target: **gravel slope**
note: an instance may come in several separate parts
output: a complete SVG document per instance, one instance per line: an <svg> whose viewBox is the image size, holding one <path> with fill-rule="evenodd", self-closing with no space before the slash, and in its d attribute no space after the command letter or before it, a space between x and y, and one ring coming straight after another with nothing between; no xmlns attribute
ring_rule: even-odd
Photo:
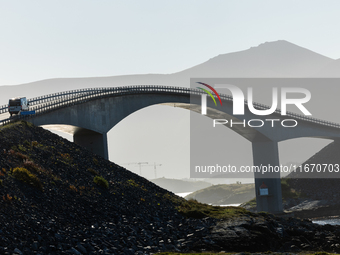
<svg viewBox="0 0 340 255"><path fill-rule="evenodd" d="M198 251L246 251L250 252L279 251L296 251L307 250L340 252L340 228L332 226L320 226L305 220L279 218L265 213L255 214L246 211L242 216L221 220L206 217L200 219L186 218L177 212L176 206L184 200L167 191L111 162L107 161L68 141L43 129L24 122L20 122L0 128L0 254L149 254L161 251L175 251L179 252ZM108 188L98 185L93 181L97 175L107 180ZM221 210L217 207L205 207L212 212ZM232 214L238 210L231 208L224 208ZM22 168L28 169L30 175L23 174ZM193 216L199 212L192 211ZM205 215L204 211L198 213Z"/></svg>
<svg viewBox="0 0 340 255"><path fill-rule="evenodd" d="M211 219L203 220L187 219L178 213L170 199L175 196L165 190L119 166L103 159L64 139L41 128L23 122L0 128L0 181L0 220L1 224L0 237L0 254L11 254L15 251L27 254L59 254L64 253L77 254L82 253L105 254L117 254L121 253L130 254L172 250L184 251L193 249L194 244L201 241L199 236L209 231L209 226L215 221ZM30 184L17 179L13 170L17 167L25 167L39 179L42 185L42 190ZM96 175L101 176L107 180L109 185L108 189L95 184L93 180Z"/></svg>

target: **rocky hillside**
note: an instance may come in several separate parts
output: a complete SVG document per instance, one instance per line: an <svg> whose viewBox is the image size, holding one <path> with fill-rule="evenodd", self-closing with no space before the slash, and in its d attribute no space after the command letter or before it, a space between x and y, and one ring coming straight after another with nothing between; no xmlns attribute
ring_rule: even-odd
<svg viewBox="0 0 340 255"><path fill-rule="evenodd" d="M98 157L86 150L43 129L24 122L0 127L0 254L149 254L161 251L175 251L179 252L198 251L280 251L323 250L340 252L340 232L338 228L330 226L319 226L305 220L279 218L268 214L254 214L241 208L231 207L214 207L183 199L130 172L115 164Z"/></svg>
<svg viewBox="0 0 340 255"><path fill-rule="evenodd" d="M207 231L214 220L205 220L187 219L177 212L173 199L180 199L167 191L111 162L107 161L68 141L43 129L24 122L0 127L0 254L10 254L14 252L28 254L59 254L63 252L68 252L72 254L87 253L114 254L119 253L134 254L138 251L144 253L169 250L192 250L194 245L199 241L199 236Z"/></svg>

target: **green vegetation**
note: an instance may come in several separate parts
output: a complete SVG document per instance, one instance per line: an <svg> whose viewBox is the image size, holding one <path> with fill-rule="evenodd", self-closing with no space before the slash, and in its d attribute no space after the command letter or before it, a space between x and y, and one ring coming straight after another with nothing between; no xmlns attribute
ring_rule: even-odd
<svg viewBox="0 0 340 255"><path fill-rule="evenodd" d="M249 215L253 214L251 213L245 209L240 207L226 207L212 206L207 204L203 204L198 202L195 200L190 200L188 201L183 203L177 208L180 213L187 217L197 218L201 218L210 217L220 219L227 219L241 216L245 215Z"/></svg>
<svg viewBox="0 0 340 255"><path fill-rule="evenodd" d="M13 176L17 179L33 186L41 190L43 190L43 187L41 183L39 178L35 175L33 174L25 168L21 167L16 167L18 168L14 168L13 172Z"/></svg>
<svg viewBox="0 0 340 255"><path fill-rule="evenodd" d="M247 206L256 207L257 203L256 202L256 198L255 198L251 199L251 200L247 202L242 204L242 206Z"/></svg>
<svg viewBox="0 0 340 255"><path fill-rule="evenodd" d="M12 128L18 124L14 122L11 123L9 123L5 125L0 127L1 132L2 131L9 128Z"/></svg>
<svg viewBox="0 0 340 255"><path fill-rule="evenodd" d="M133 179L129 179L127 182L128 184L135 187L139 187L139 186Z"/></svg>
<svg viewBox="0 0 340 255"><path fill-rule="evenodd" d="M18 147L19 150L25 152L26 152L26 148L22 145L19 144Z"/></svg>
<svg viewBox="0 0 340 255"><path fill-rule="evenodd" d="M92 168L88 168L87 171L96 176L100 174Z"/></svg>
<svg viewBox="0 0 340 255"><path fill-rule="evenodd" d="M36 147L40 144L36 141L32 141L32 143L31 143L33 147Z"/></svg>
<svg viewBox="0 0 340 255"><path fill-rule="evenodd" d="M107 189L109 188L109 185L107 180L101 176L95 176L93 180L94 182L95 183L100 186Z"/></svg>
<svg viewBox="0 0 340 255"><path fill-rule="evenodd" d="M241 216L250 215L255 215L244 208L231 206L225 207L215 206L204 204L192 199L188 200L175 196L169 194L169 193L165 195L164 194L164 198L168 199L176 205L176 209L183 215L187 217L195 218L199 219L209 217L220 219L228 219Z"/></svg>
<svg viewBox="0 0 340 255"><path fill-rule="evenodd" d="M94 165L95 163L98 167L99 163L98 158L97 160L94 156L93 159Z"/></svg>

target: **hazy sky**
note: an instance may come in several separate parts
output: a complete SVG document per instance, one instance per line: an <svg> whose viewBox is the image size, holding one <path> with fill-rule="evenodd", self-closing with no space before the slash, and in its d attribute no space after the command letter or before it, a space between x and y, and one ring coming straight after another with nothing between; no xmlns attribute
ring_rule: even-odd
<svg viewBox="0 0 340 255"><path fill-rule="evenodd" d="M340 24L340 1L298 1L250 0L246 1L182 0L163 1L155 0L138 1L92 0L0 0L0 85L10 85L26 83L49 78L74 77L93 77L132 74L157 73L172 73L194 66L220 54L244 50L268 41L285 40L335 59L340 58L340 40L338 24ZM135 152L141 157L128 160L122 154L132 150L129 143L124 151L120 146L110 151L111 155L116 155L122 162L139 161L154 161L149 152ZM165 141L168 146L165 154L175 151L179 155L189 149L187 140L182 143L187 147L178 148L176 144L172 144ZM164 165L160 177L166 173L168 177L177 178L188 177L188 172L180 173L166 169L165 162L161 161ZM141 136L137 131L143 129L150 130L150 121L144 126L138 126L130 138L138 142ZM120 122L115 128L116 137L111 143L117 142L126 129ZM168 122L158 120L155 129L162 130L161 125ZM137 120L133 115L126 120L125 125ZM153 115L155 110L150 109L148 114ZM183 131L173 129L174 134ZM163 141L161 135L157 142ZM148 178L153 176L151 170Z"/></svg>
<svg viewBox="0 0 340 255"><path fill-rule="evenodd" d="M338 32L340 1L271 1L208 1L190 0L154 1L76 0L0 0L0 85L20 84L48 78L106 76L141 73L173 73L203 62L217 55L246 49L267 41L286 40L332 58L340 58L340 37Z"/></svg>

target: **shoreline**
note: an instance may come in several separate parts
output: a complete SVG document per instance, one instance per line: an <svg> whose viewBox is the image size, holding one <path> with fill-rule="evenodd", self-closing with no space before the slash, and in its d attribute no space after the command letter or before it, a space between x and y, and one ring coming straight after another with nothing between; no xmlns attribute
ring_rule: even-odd
<svg viewBox="0 0 340 255"><path fill-rule="evenodd" d="M317 208L300 210L292 211L285 211L285 213L292 213L294 217L302 219L308 219L315 220L323 218L324 219L329 218L340 217L340 205L329 205L327 206L319 207Z"/></svg>

